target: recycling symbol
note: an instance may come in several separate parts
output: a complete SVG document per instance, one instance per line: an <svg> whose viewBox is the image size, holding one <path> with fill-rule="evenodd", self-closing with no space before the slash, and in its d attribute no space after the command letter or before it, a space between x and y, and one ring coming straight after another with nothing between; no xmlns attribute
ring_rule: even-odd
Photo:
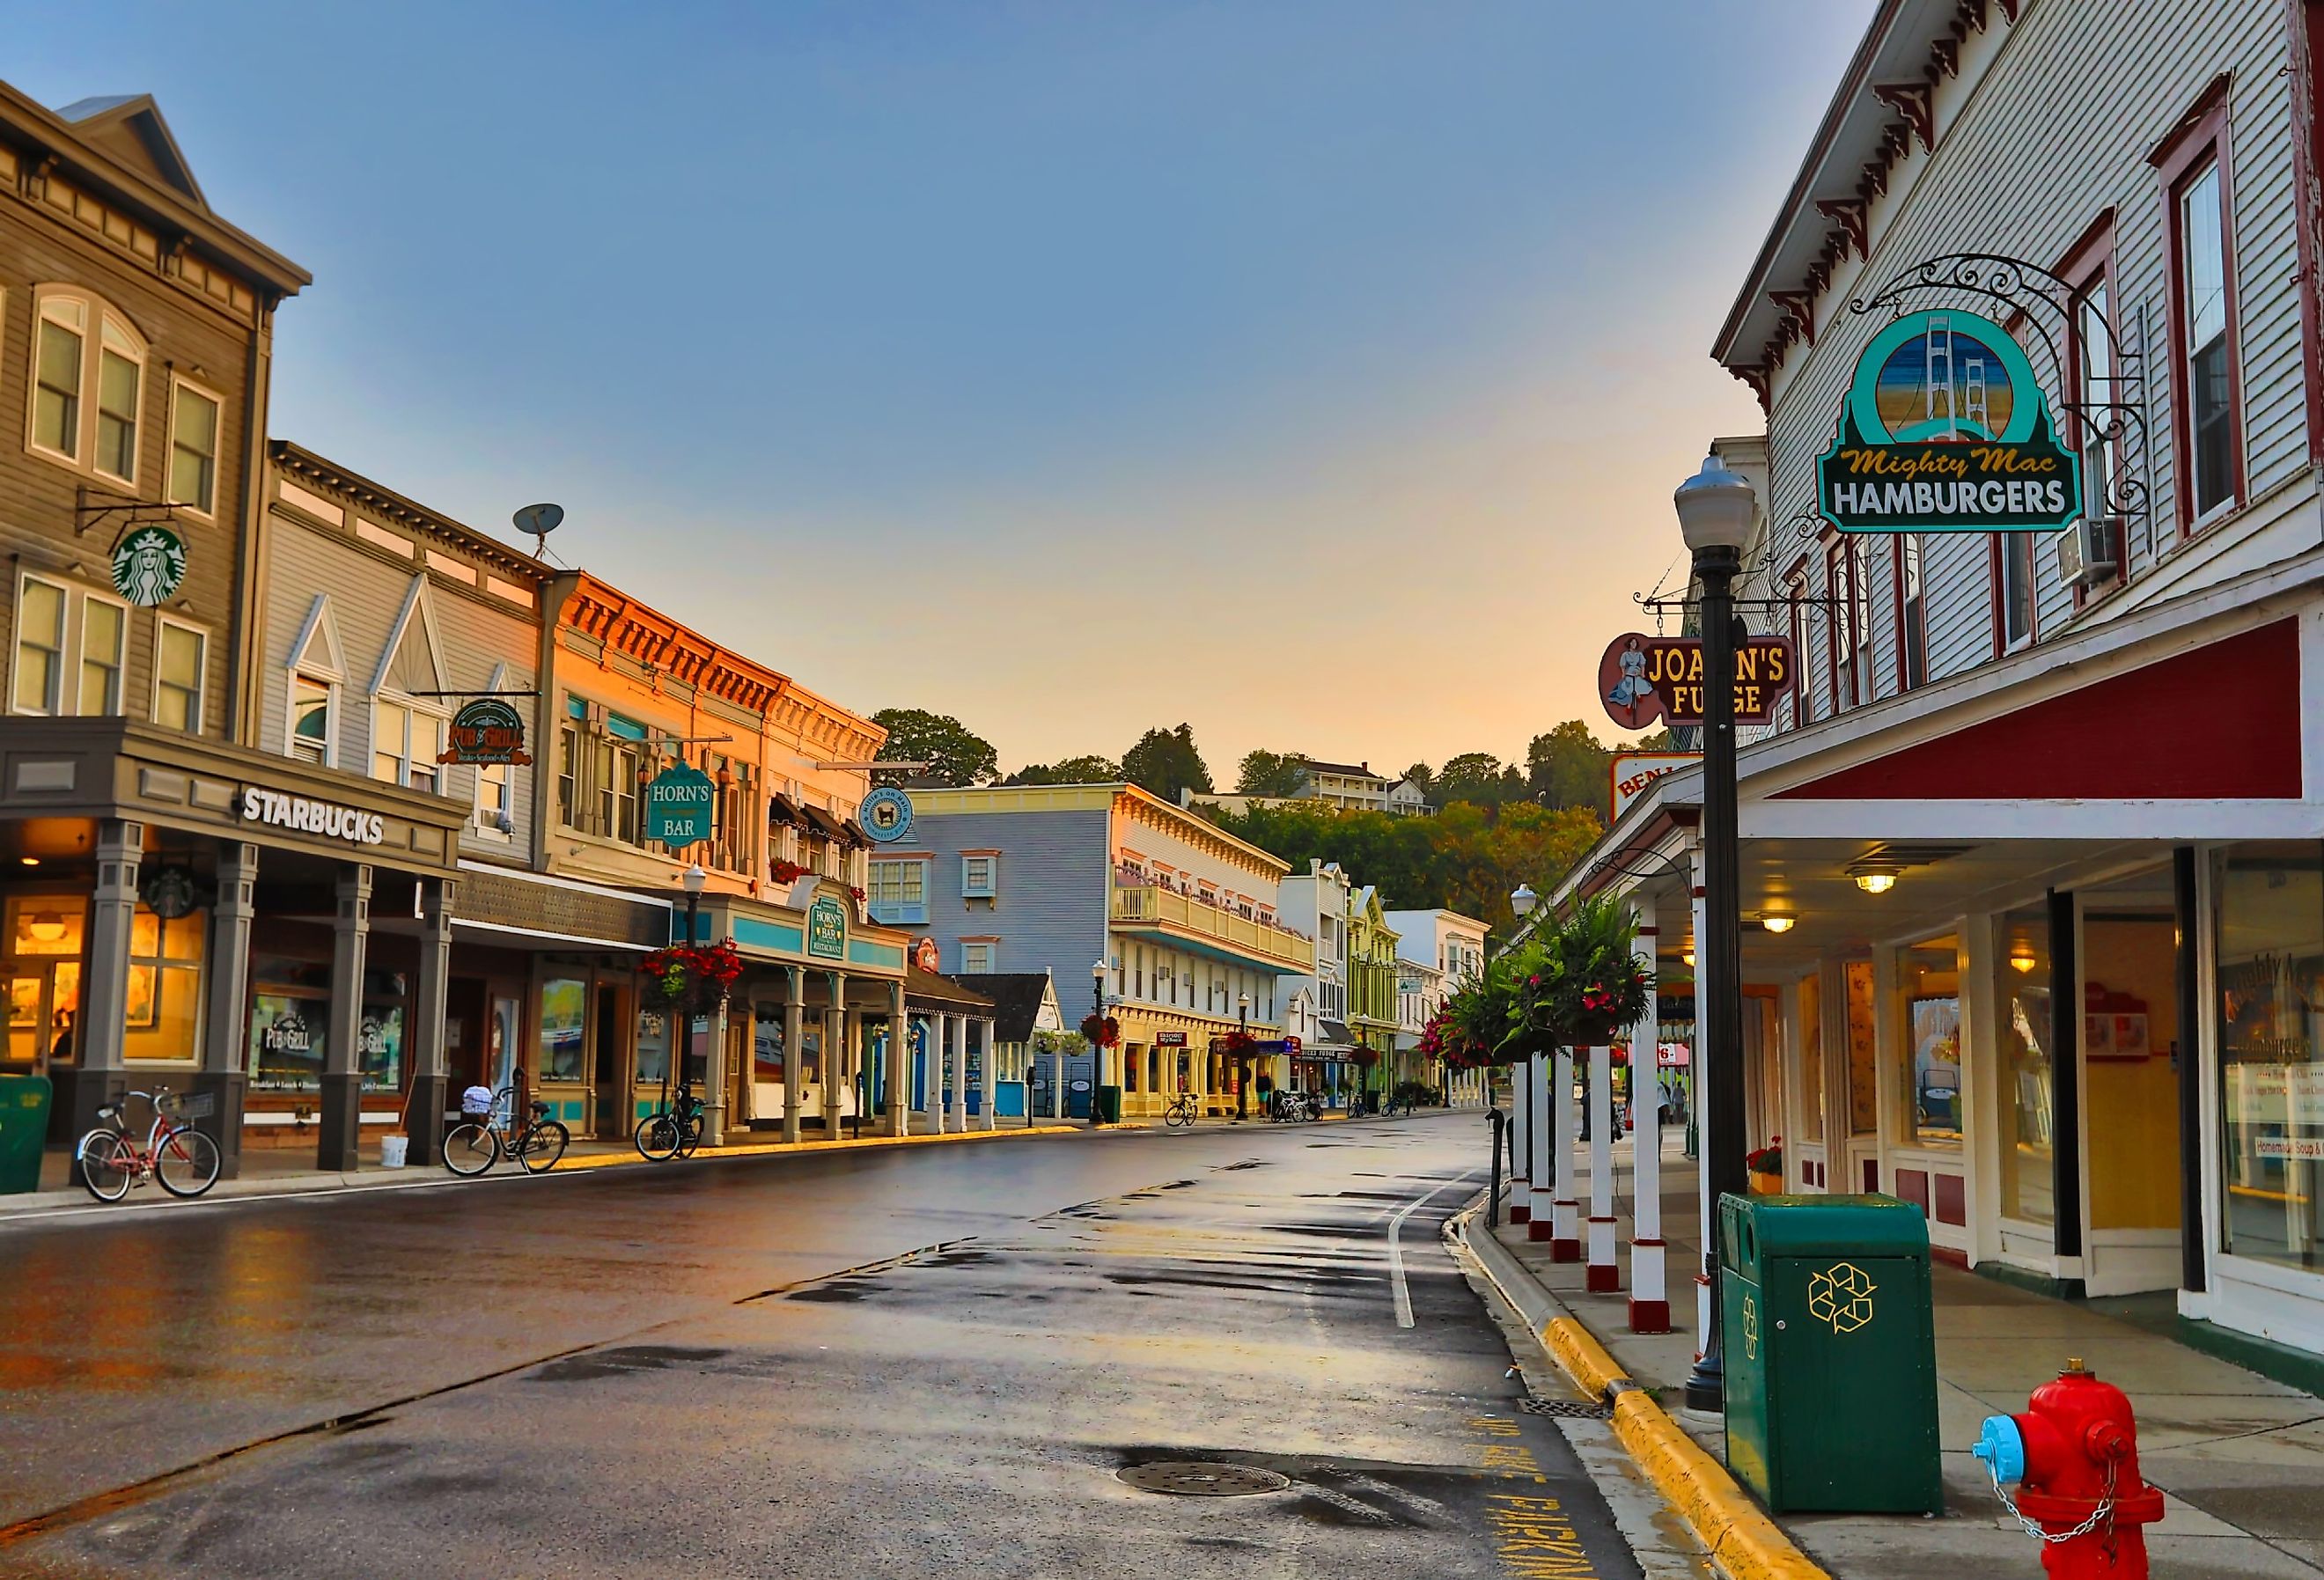
<svg viewBox="0 0 2324 1580"><path fill-rule="evenodd" d="M1873 1296L1877 1287L1864 1270L1849 1262L1841 1262L1812 1277L1808 1288L1808 1307L1812 1316L1829 1324L1836 1334L1851 1333L1871 1322L1874 1313Z"/></svg>
<svg viewBox="0 0 2324 1580"><path fill-rule="evenodd" d="M1742 1301L1741 1315L1746 1359L1756 1359L1760 1335L1757 1312L1755 1299L1747 1293Z"/></svg>

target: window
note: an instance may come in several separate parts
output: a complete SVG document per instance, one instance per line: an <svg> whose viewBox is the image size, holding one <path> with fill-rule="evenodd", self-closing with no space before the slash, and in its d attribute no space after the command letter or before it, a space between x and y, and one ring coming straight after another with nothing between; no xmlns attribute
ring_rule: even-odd
<svg viewBox="0 0 2324 1580"><path fill-rule="evenodd" d="M159 623L156 661L154 720L164 726L198 734L203 726L203 699L207 642L205 633L165 620Z"/></svg>
<svg viewBox="0 0 2324 1580"><path fill-rule="evenodd" d="M173 385L169 499L206 515L214 514L220 404L217 399L181 381Z"/></svg>
<svg viewBox="0 0 2324 1580"><path fill-rule="evenodd" d="M199 1055L198 1024L208 919L201 911L169 921L140 904L133 914L125 1013L124 1057L134 1060L190 1061Z"/></svg>
<svg viewBox="0 0 2324 1580"><path fill-rule="evenodd" d="M1946 936L1901 950L1898 966L1903 1033L1900 1050L1905 1058L1903 1125L1898 1138L1905 1144L1925 1147L1958 1147L1961 1141L1963 1101L1959 975L1960 953L1957 938Z"/></svg>
<svg viewBox="0 0 2324 1580"><path fill-rule="evenodd" d="M442 720L400 702L381 698L374 702L374 777L387 782L431 793L438 790L439 773L437 759L442 749Z"/></svg>
<svg viewBox="0 0 2324 1580"><path fill-rule="evenodd" d="M327 766L331 761L331 716L332 686L327 681L300 672L293 676L290 701L290 753L300 760Z"/></svg>
<svg viewBox="0 0 2324 1580"><path fill-rule="evenodd" d="M92 295L73 289L50 289L36 295L30 442L35 451L128 486L135 485L147 346L125 316Z"/></svg>
<svg viewBox="0 0 2324 1580"><path fill-rule="evenodd" d="M2050 1053L2053 1020L2049 911L2043 906L2007 913L1997 919L1995 1003L1997 1010L1997 1109L2002 1126L1999 1150L2003 1216L2040 1224L2053 1222L2052 1102L2055 1076Z"/></svg>
<svg viewBox="0 0 2324 1580"><path fill-rule="evenodd" d="M962 969L964 974L975 975L991 974L995 970L994 959L996 945L989 941L964 942L962 947Z"/></svg>
<svg viewBox="0 0 2324 1580"><path fill-rule="evenodd" d="M2324 846L2313 841L2239 845L2222 856L2213 871L2217 938L2216 979L2221 1123L2224 1131L2219 1215L2225 1250L2236 1256L2313 1270L2324 1267L2324 1192L2315 1187L2316 1157L2324 1150L2324 1051L2315 1009L2324 975Z"/></svg>
<svg viewBox="0 0 2324 1580"><path fill-rule="evenodd" d="M928 865L924 860L874 860L870 864L867 901L872 920L888 925L925 924L928 919L927 894Z"/></svg>
<svg viewBox="0 0 2324 1580"><path fill-rule="evenodd" d="M2009 652L2030 643L2034 637L2034 534L2027 532L1995 533L1995 580L1996 584L1997 652Z"/></svg>
<svg viewBox="0 0 2324 1580"><path fill-rule="evenodd" d="M53 715L61 710L64 668L65 626L69 595L64 587L27 576L20 581L11 707L18 713Z"/></svg>
<svg viewBox="0 0 2324 1580"><path fill-rule="evenodd" d="M127 614L125 606L87 595L83 596L78 712L83 716L104 716L120 713Z"/></svg>
<svg viewBox="0 0 2324 1580"><path fill-rule="evenodd" d="M1861 545L1851 537L1831 543L1827 551L1828 592L1832 602L1827 605L1831 685L1835 714L1869 699L1868 646L1858 565Z"/></svg>
<svg viewBox="0 0 2324 1580"><path fill-rule="evenodd" d="M2180 457L2176 469L2181 531L2192 532L2237 504L2243 486L2238 412L2239 383L2227 79L2223 76L2152 157L2162 180L2169 247L2168 291L2172 338L2174 437Z"/></svg>
<svg viewBox="0 0 2324 1580"><path fill-rule="evenodd" d="M143 356L121 327L108 318L102 329L98 359L98 402L95 464L98 471L126 482L134 482L136 472L136 443Z"/></svg>
<svg viewBox="0 0 2324 1580"><path fill-rule="evenodd" d="M1786 579L1784 595L1788 606L1789 634L1793 646L1795 665L1804 663L1806 657L1805 633L1803 624L1803 612L1808 594L1805 562L1803 558ZM1811 688L1804 679L1799 679L1793 688L1791 705L1794 728L1808 723L1812 717Z"/></svg>
<svg viewBox="0 0 2324 1580"><path fill-rule="evenodd" d="M2108 520L2119 457L2117 441L2120 400L2115 374L2113 337L2108 327L2113 300L2114 217L2109 210L2060 266L2059 275L2073 283L2071 331L2067 339L2066 384L2070 393L2070 427L2063 436L2075 445L2081 461L2084 513L2095 521ZM2127 576L2129 548L2121 524L2112 527L2115 568L2107 580L2116 581ZM2073 588L2078 607L2104 584L2089 583Z"/></svg>
<svg viewBox="0 0 2324 1580"><path fill-rule="evenodd" d="M35 365L33 445L70 459L79 454L80 398L87 308L77 300L51 298L42 302L40 313Z"/></svg>
<svg viewBox="0 0 2324 1580"><path fill-rule="evenodd" d="M964 898L995 898L997 891L997 855L964 855L962 859L962 893Z"/></svg>
<svg viewBox="0 0 2324 1580"><path fill-rule="evenodd" d="M475 823L479 831L502 838L512 837L514 832L512 777L509 763L485 763L476 767Z"/></svg>
<svg viewBox="0 0 2324 1580"><path fill-rule="evenodd" d="M1895 539L1893 551L1895 559L1896 617L1899 690L1913 690L1924 685L1927 679L1926 614L1920 534L1904 532Z"/></svg>

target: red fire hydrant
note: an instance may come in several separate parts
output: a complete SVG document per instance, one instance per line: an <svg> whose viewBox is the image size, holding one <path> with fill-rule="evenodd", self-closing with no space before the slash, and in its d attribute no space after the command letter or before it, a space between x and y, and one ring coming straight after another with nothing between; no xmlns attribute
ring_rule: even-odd
<svg viewBox="0 0 2324 1580"><path fill-rule="evenodd" d="M1973 1453L1987 1464L2003 1504L2043 1544L2043 1566L2055 1580L2150 1580L2143 1526L2163 1518L2163 1493L2144 1483L2139 1472L2134 1413L2126 1394L2089 1372L2080 1359L2071 1359L2057 1379L2034 1390L2024 1414L1987 1418ZM2015 1501L2006 1488L2008 1483L2021 1484Z"/></svg>

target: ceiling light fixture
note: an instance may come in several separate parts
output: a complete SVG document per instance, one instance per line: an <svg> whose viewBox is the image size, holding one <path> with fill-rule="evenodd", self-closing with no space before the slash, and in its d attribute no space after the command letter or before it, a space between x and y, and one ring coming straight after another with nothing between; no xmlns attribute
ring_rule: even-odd
<svg viewBox="0 0 2324 1580"><path fill-rule="evenodd" d="M1691 968L1696 965L1696 956L1693 949L1690 947L1683 950L1681 956L1684 965Z"/></svg>
<svg viewBox="0 0 2324 1580"><path fill-rule="evenodd" d="M2022 947L2010 956L2009 963L2013 969L2022 974L2030 974L2035 967L2037 961L2030 950Z"/></svg>
<svg viewBox="0 0 2324 1580"><path fill-rule="evenodd" d="M37 867L40 864L40 858L32 855L23 855L19 858L22 864L28 867Z"/></svg>
<svg viewBox="0 0 2324 1580"><path fill-rule="evenodd" d="M1895 886L1897 875L1894 871L1875 870L1857 873L1854 880L1862 892L1876 895L1886 892Z"/></svg>
<svg viewBox="0 0 2324 1580"><path fill-rule="evenodd" d="M1798 919L1795 914L1786 910L1763 910L1759 918L1762 926L1768 932L1779 935L1788 932L1795 926Z"/></svg>
<svg viewBox="0 0 2324 1580"><path fill-rule="evenodd" d="M32 917L27 925L27 931L32 938L42 943L52 943L60 941L66 936L67 929L63 916L52 911L43 911Z"/></svg>

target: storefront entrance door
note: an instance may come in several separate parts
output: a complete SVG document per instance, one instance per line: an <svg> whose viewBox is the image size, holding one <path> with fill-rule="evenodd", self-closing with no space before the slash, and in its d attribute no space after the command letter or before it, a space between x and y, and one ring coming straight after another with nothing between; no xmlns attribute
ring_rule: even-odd
<svg viewBox="0 0 2324 1580"><path fill-rule="evenodd" d="M2176 922L2169 910L2106 910L2107 890L2086 893L2080 951L2084 1078L2082 1132L2088 1187L2088 1281L2092 1294L2175 1288L2179 1281L2181 1173L2177 1060L2192 1053L2177 1048Z"/></svg>
<svg viewBox="0 0 2324 1580"><path fill-rule="evenodd" d="M630 1128L629 1104L623 1101L628 1090L624 1067L628 1039L623 1034L627 994L614 984L600 983L596 989L594 1036L592 1039L594 1134L600 1140L619 1140L626 1136Z"/></svg>

